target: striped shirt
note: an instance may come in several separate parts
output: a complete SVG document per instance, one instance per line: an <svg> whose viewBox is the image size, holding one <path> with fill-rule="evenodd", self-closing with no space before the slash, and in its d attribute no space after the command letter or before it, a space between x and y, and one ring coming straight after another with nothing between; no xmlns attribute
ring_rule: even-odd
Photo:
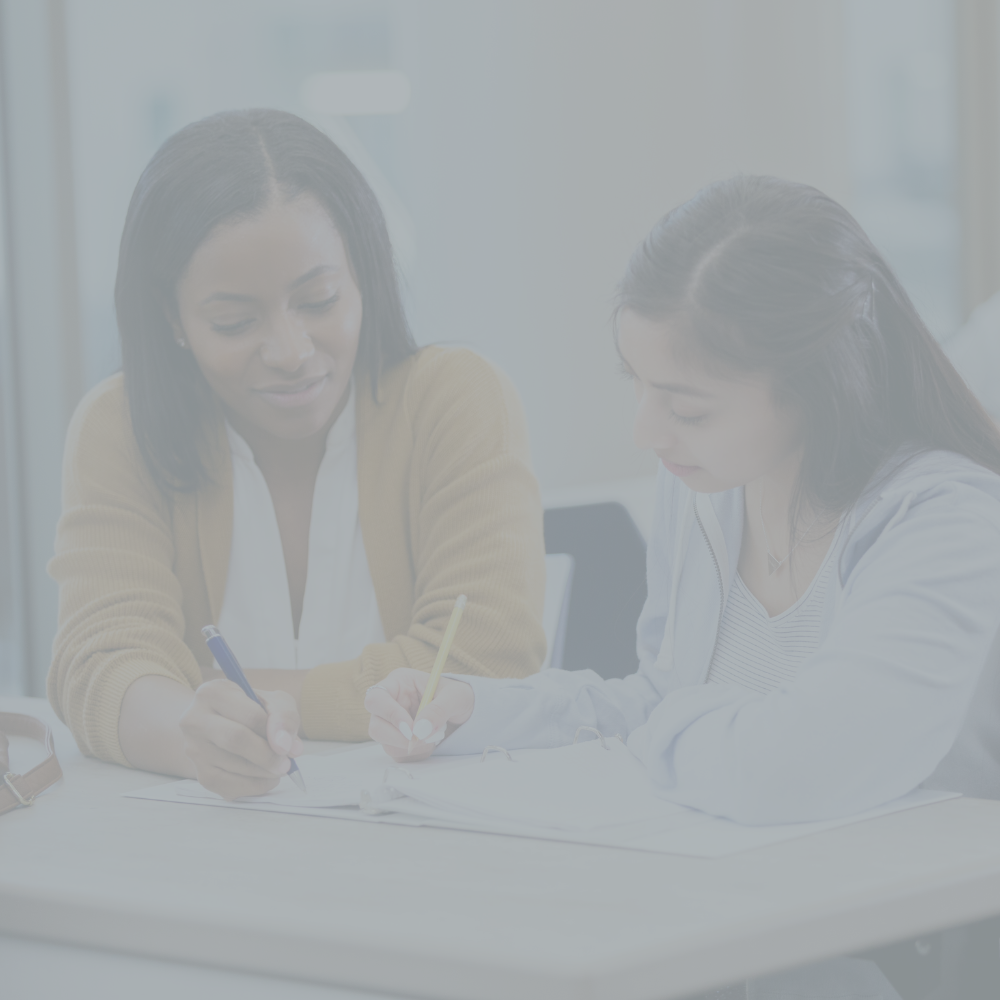
<svg viewBox="0 0 1000 1000"><path fill-rule="evenodd" d="M794 679L799 667L819 646L823 609L830 579L835 563L834 552L839 549L839 530L821 566L807 590L798 601L782 613L771 618L737 573L723 616L715 651L707 678L707 683L731 683L759 693L765 694Z"/></svg>

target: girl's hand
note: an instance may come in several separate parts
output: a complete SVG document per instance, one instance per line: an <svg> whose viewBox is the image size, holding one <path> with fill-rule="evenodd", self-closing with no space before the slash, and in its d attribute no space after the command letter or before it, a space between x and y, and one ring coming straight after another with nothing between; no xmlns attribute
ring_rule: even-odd
<svg viewBox="0 0 1000 1000"><path fill-rule="evenodd" d="M275 787L290 767L290 758L301 754L303 747L298 735L300 716L294 697L284 691L256 692L266 707L266 711L254 702L234 683L224 678L203 683L196 691L194 700L180 720L185 752L194 764L199 782L205 787L229 799L266 793Z"/></svg>
<svg viewBox="0 0 1000 1000"><path fill-rule="evenodd" d="M427 672L400 667L367 691L364 704L371 715L369 734L372 739L378 741L389 755L399 762L420 760L429 756L438 743L469 719L474 707L475 697L471 685L449 678L441 678L433 700L418 717L414 718L424 693L429 676Z"/></svg>

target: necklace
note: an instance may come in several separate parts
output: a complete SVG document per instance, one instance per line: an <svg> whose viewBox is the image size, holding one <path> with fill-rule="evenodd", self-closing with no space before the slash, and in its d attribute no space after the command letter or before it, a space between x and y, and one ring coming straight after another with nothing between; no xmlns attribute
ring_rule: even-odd
<svg viewBox="0 0 1000 1000"><path fill-rule="evenodd" d="M774 577L788 561L793 553L800 543L809 533L819 520L819 514L809 526L799 537L791 547L784 558L779 560L772 552L770 546L762 511L764 491L762 487L759 509L759 515L765 543L768 568L767 577Z"/></svg>

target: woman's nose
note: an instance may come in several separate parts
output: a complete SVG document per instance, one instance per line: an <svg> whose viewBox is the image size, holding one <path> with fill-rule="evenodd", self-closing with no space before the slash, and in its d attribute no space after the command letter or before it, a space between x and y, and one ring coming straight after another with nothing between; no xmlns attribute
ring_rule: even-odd
<svg viewBox="0 0 1000 1000"><path fill-rule="evenodd" d="M267 367L292 372L298 370L315 352L315 347L306 330L294 323L287 321L276 324L265 338L261 347L261 359Z"/></svg>

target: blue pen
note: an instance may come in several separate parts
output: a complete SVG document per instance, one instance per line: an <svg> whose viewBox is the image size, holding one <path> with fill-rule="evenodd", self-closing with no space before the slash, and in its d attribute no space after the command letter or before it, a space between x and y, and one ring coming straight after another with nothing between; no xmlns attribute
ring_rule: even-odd
<svg viewBox="0 0 1000 1000"><path fill-rule="evenodd" d="M246 695L263 708L263 704L252 689L232 651L219 631L215 626L206 626L201 630L207 644L215 659L228 679L240 686ZM295 760L291 757L288 775L302 791L306 791L305 783Z"/></svg>

